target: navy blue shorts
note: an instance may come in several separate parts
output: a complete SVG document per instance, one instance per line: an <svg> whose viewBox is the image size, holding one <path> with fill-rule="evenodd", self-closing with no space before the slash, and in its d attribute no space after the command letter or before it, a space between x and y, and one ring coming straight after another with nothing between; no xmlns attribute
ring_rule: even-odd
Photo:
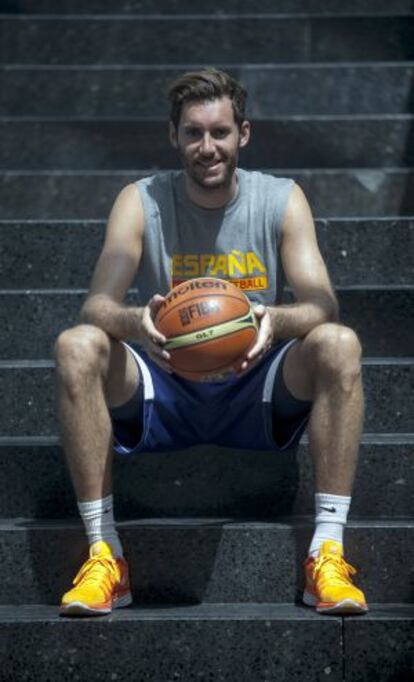
<svg viewBox="0 0 414 682"><path fill-rule="evenodd" d="M125 455L143 452L159 452L174 451L202 444L214 444L220 446L253 450L280 451L297 446L309 418L311 402L296 400L285 388L282 376L283 359L288 349L295 343L296 339L276 344L257 365L241 377L232 375L223 382L194 382L164 371L150 359L141 348L125 344L136 360L142 380L137 394L126 405L110 409L114 432L114 449L118 454Z"/></svg>

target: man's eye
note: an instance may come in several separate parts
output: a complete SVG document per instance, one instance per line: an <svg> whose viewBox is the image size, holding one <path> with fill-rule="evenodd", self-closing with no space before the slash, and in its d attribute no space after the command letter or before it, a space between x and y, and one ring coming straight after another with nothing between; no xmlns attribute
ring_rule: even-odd
<svg viewBox="0 0 414 682"><path fill-rule="evenodd" d="M229 133L228 129L224 128L220 128L214 131L214 136L217 138L225 138Z"/></svg>
<svg viewBox="0 0 414 682"><path fill-rule="evenodd" d="M200 136L200 132L198 129L194 128L190 128L186 130L186 133L187 137L195 139L196 138Z"/></svg>

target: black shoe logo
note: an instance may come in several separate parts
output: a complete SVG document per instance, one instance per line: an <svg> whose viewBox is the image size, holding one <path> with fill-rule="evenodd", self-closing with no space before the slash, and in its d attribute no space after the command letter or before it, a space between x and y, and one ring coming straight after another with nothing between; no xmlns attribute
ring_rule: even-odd
<svg viewBox="0 0 414 682"><path fill-rule="evenodd" d="M321 509L325 510L332 513L336 513L336 509L333 507L329 507L321 506Z"/></svg>

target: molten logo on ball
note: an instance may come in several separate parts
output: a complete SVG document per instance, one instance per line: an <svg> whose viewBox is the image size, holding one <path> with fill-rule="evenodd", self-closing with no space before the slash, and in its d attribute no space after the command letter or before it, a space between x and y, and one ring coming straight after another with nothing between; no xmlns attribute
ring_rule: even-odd
<svg viewBox="0 0 414 682"><path fill-rule="evenodd" d="M199 278L190 280L184 284L180 284L169 292L166 297L166 302L162 305L166 307L175 301L179 297L184 297L189 292L193 292L198 290L213 289L225 289L229 286L227 282L214 278Z"/></svg>

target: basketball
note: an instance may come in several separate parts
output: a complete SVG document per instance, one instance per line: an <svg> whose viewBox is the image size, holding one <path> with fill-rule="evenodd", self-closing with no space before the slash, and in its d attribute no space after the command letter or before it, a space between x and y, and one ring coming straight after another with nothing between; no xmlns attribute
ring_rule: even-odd
<svg viewBox="0 0 414 682"><path fill-rule="evenodd" d="M228 373L238 369L247 352L253 345L257 337L258 323L249 300L241 290L227 281L215 278L204 277L186 281L178 285L170 291L155 318L155 327L168 338L164 348L170 353L172 369L180 376L195 381L213 381Z"/></svg>

